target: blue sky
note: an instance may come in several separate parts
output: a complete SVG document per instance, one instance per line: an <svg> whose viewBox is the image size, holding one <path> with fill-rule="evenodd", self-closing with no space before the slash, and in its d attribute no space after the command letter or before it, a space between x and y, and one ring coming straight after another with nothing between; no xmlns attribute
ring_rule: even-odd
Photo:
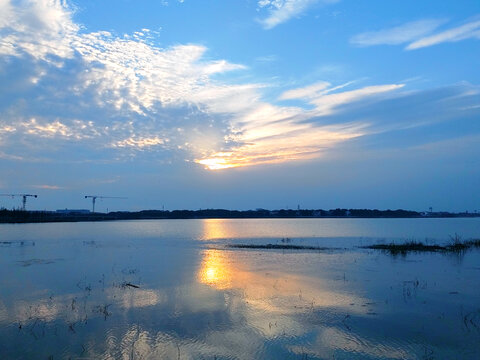
<svg viewBox="0 0 480 360"><path fill-rule="evenodd" d="M476 1L408 1L294 0L199 1L189 0L114 1L0 0L0 193L37 193L39 197L28 202L30 209L86 208L90 205L83 195L125 196L129 199L99 201L98 210L176 208L296 208L398 208L461 211L480 210L478 191L480 183L480 3ZM20 205L20 198L0 197L0 205L9 208Z"/></svg>

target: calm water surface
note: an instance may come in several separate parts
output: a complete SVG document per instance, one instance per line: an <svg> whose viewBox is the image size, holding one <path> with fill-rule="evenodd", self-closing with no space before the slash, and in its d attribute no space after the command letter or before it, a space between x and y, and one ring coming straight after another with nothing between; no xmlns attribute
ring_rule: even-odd
<svg viewBox="0 0 480 360"><path fill-rule="evenodd" d="M398 257L358 247L367 244L415 239L425 241L448 242L455 233L465 239L480 237L480 219L258 219L254 220L177 220L47 224L0 225L0 359L368 359L480 359L480 251L474 250L461 254L414 254ZM279 243L288 236L293 244L311 244L336 248L325 251L234 250L225 246L232 243L251 244Z"/></svg>

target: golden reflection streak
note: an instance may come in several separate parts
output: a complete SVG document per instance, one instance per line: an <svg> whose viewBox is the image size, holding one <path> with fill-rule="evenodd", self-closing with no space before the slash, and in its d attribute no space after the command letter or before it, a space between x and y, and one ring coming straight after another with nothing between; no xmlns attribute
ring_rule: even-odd
<svg viewBox="0 0 480 360"><path fill-rule="evenodd" d="M221 251L217 250L206 250L204 258L201 267L198 274L199 282L205 284L209 285L221 290L228 289L232 287L231 281L233 277L231 270L226 264L225 254Z"/></svg>
<svg viewBox="0 0 480 360"><path fill-rule="evenodd" d="M238 234L232 230L229 220L222 219L202 219L203 227L203 239L205 240L222 239L229 238Z"/></svg>
<svg viewBox="0 0 480 360"><path fill-rule="evenodd" d="M322 279L276 271L267 274L262 271L250 271L246 269L245 258L237 259L238 252L234 251L210 249L204 251L204 257L197 275L199 283L208 285L218 290L238 290L242 291L244 299L248 304L259 310L284 314L301 311L308 307L352 307L348 304L361 302L362 299L330 290Z"/></svg>

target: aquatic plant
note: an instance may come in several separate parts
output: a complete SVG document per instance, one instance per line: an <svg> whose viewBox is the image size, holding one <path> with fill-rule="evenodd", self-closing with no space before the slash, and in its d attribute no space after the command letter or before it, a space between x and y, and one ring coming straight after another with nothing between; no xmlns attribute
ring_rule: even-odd
<svg viewBox="0 0 480 360"><path fill-rule="evenodd" d="M474 239L466 241L462 241L461 237L457 233L453 236L450 236L450 243L446 245L430 244L426 244L420 241L411 240L407 242L398 244L394 243L386 244L375 244L361 247L367 249L381 250L394 255L402 254L403 255L409 252L444 252L459 253L474 248L480 247L480 239Z"/></svg>
<svg viewBox="0 0 480 360"><path fill-rule="evenodd" d="M275 244L258 245L256 244L231 244L226 246L231 248L248 249L272 249L295 250L327 250L332 248L330 248L315 246L293 245Z"/></svg>

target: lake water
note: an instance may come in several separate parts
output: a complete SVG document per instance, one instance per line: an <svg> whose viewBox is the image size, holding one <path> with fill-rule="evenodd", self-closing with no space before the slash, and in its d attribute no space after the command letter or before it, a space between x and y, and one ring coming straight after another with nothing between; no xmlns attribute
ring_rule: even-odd
<svg viewBox="0 0 480 360"><path fill-rule="evenodd" d="M425 253L394 257L379 251L360 248L365 245L383 242L414 240L444 243L457 234L464 239L480 238L480 218L463 219L292 219L120 221L116 222L0 225L0 359L480 359L480 251L475 249L461 254ZM293 244L328 247L333 249L321 251L234 249L227 246L233 244L276 244L287 238Z"/></svg>

